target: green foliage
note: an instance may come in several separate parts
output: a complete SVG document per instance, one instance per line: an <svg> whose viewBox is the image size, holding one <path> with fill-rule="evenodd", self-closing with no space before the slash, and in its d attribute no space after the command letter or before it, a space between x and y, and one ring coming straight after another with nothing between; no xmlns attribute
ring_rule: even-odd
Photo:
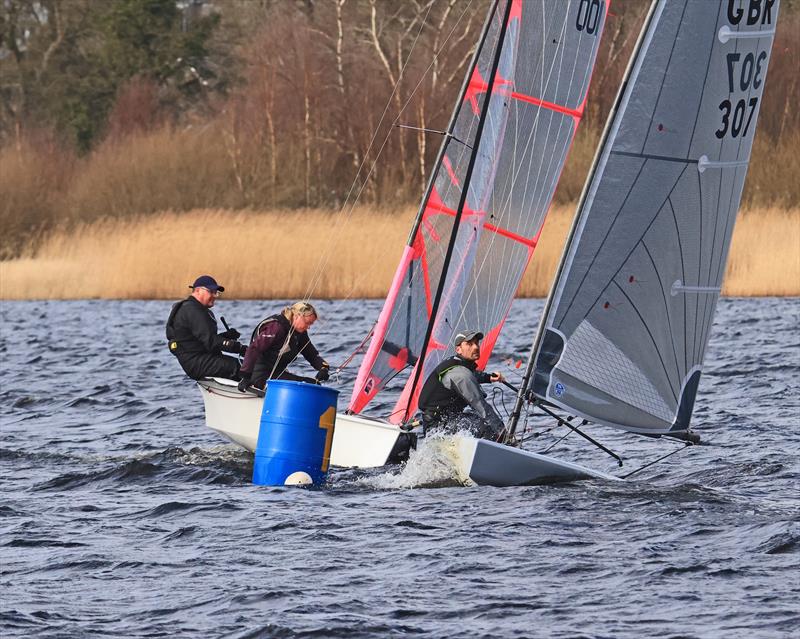
<svg viewBox="0 0 800 639"><path fill-rule="evenodd" d="M104 61L117 77L126 78L142 75L163 83L176 76L186 65L199 66L208 52L206 44L218 20L217 15L198 20L189 31L182 32L181 27L182 16L174 0L118 0L110 5L107 13L100 18L99 22L105 35Z"/></svg>
<svg viewBox="0 0 800 639"><path fill-rule="evenodd" d="M99 137L118 92L135 76L152 80L161 88L166 108L178 106L182 96L197 93L196 87L210 72L206 63L209 42L219 22L215 14L188 21L174 0L115 0L111 3L88 0L4 0L0 4L0 71L4 78L0 86L3 109L0 119L0 135L8 136L21 123L55 128L81 151L87 151Z"/></svg>

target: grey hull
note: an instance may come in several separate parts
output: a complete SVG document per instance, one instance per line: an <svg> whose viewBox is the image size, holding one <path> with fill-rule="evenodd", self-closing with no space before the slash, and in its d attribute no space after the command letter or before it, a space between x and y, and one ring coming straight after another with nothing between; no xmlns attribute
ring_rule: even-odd
<svg viewBox="0 0 800 639"><path fill-rule="evenodd" d="M465 438L460 444L459 452L462 476L467 477L477 484L497 487L539 485L589 479L597 479L620 481L618 477L597 471L572 463L535 453L484 440Z"/></svg>

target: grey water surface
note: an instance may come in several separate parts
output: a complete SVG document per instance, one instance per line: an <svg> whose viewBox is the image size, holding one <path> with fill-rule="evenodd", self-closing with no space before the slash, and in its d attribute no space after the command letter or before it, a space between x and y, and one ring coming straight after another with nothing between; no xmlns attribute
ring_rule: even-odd
<svg viewBox="0 0 800 639"><path fill-rule="evenodd" d="M692 424L704 440L622 482L585 482L554 486L507 488L413 485L426 469L417 467L333 471L328 487L317 489L252 487L252 458L204 427L201 396L166 350L163 329L169 302L3 302L0 306L0 403L0 637L368 637L401 636L460 637L790 637L800 629L800 302L796 299L722 299L719 305ZM590 432L625 458L624 468L580 439L538 418L529 419L527 448L581 461L621 475L682 445L591 427ZM382 305L377 301L320 302L322 318L310 331L322 354L337 365L359 345ZM540 300L516 301L489 367L516 381L543 306ZM216 312L245 333L282 303L221 301ZM346 403L359 358L340 376L340 409ZM394 387L374 411L387 411L400 389Z"/></svg>

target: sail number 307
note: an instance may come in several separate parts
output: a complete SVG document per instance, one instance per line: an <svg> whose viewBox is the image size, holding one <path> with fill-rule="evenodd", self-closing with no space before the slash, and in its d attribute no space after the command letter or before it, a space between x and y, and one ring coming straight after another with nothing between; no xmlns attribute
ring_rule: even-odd
<svg viewBox="0 0 800 639"><path fill-rule="evenodd" d="M755 53L747 53L742 60L742 53L730 53L726 55L729 85L729 90L732 94L735 90L748 91L751 87L758 90L762 83L762 66L767 57L767 52L761 51L756 58ZM728 133L734 138L746 135L758 103L758 97L752 97L748 100L742 98L734 105L730 99L723 100L718 107L722 113L720 128L715 132L716 138L721 139Z"/></svg>

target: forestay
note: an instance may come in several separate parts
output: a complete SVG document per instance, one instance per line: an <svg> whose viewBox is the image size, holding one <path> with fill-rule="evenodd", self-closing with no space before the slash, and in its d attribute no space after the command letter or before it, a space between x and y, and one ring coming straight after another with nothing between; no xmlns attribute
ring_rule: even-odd
<svg viewBox="0 0 800 639"><path fill-rule="evenodd" d="M660 0L651 11L641 43L584 196L542 324L534 353L535 371L530 383L537 396L588 420L646 434L677 433L688 429L751 151L769 61L779 4L777 0Z"/></svg>
<svg viewBox="0 0 800 639"><path fill-rule="evenodd" d="M487 334L482 345L482 366L488 359L523 273L531 257L584 106L606 12L604 0L498 0L493 5L441 149L428 188L356 381L349 409L358 413L393 377L413 367L391 419L403 422L413 413L419 388L430 370L452 351L451 340L456 331L475 326ZM417 370L421 352L425 354L421 370Z"/></svg>

